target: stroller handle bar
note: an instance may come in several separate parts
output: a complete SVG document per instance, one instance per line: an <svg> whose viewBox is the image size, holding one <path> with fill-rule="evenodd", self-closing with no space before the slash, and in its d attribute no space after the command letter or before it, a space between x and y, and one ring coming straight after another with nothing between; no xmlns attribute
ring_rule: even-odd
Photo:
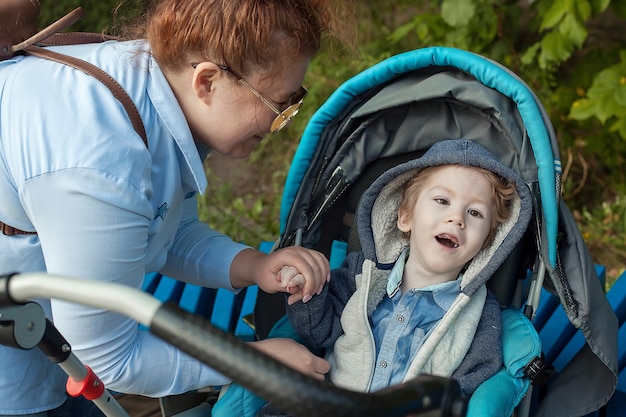
<svg viewBox="0 0 626 417"><path fill-rule="evenodd" d="M440 416L461 417L466 415L467 401L462 396L457 382L447 378L422 375L410 381L373 393L361 393L348 390L305 376L213 325L207 318L186 312L173 303L165 303L140 290L119 284L98 282L43 273L27 273L0 276L0 309L25 303L35 298L53 298L104 309L125 315L145 326L158 337L182 350L282 409L303 417L329 416L348 417L365 415L386 417L399 416Z"/></svg>

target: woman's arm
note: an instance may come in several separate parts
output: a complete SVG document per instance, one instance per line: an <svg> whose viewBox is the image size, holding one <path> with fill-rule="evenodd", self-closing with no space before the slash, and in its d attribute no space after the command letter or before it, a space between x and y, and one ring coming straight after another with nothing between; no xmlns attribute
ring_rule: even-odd
<svg viewBox="0 0 626 417"><path fill-rule="evenodd" d="M147 200L132 187L125 187L122 180L113 178L94 169L67 169L29 179L22 186L20 192L24 207L37 230L48 273L118 283L140 289L145 273L144 268L147 243L148 226L154 214ZM150 334L139 330L136 321L118 314L52 299L52 308L55 325L71 344L77 356L94 370L110 389L121 392L134 393L157 397L230 382L225 377Z"/></svg>

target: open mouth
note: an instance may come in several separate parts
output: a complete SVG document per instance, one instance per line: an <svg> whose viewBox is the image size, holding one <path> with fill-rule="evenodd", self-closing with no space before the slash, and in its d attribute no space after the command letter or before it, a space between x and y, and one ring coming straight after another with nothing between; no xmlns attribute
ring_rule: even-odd
<svg viewBox="0 0 626 417"><path fill-rule="evenodd" d="M438 235L435 237L438 242L444 246L451 248L458 248L459 246L459 242L458 240L455 236L445 233Z"/></svg>

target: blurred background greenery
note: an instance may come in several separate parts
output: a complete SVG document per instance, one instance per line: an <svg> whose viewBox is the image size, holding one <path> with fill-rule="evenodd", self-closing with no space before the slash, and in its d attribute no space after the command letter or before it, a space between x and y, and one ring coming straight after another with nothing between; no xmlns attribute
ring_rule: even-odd
<svg viewBox="0 0 626 417"><path fill-rule="evenodd" d="M210 186L200 204L201 218L217 229L253 246L277 239L280 198L292 155L307 121L313 113L343 81L391 55L417 48L438 45L455 47L478 53L500 62L517 74L532 88L544 105L557 133L563 168L563 198L574 215L595 261L606 266L608 287L624 270L626 263L626 172L623 167L626 156L626 34L626 2L622 0L386 0L360 0L356 6L358 27L357 50L352 53L331 48L321 53L312 63L305 82L310 93L300 114L285 131L265 140L247 161L239 161L213 155L208 158L206 166ZM119 20L134 15L141 6L141 0L125 0L119 7L119 0L41 0L40 27L81 5L88 15L69 29L80 31L109 31Z"/></svg>

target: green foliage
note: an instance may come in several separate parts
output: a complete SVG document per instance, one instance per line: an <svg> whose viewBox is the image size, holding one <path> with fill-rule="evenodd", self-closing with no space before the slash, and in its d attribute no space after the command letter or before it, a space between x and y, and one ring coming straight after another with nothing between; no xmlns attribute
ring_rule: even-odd
<svg viewBox="0 0 626 417"><path fill-rule="evenodd" d="M282 188L298 139L314 111L321 106L342 82L383 59L404 51L436 45L455 47L478 53L502 63L520 76L535 92L544 106L557 134L564 166L563 197L574 213L595 259L607 265L610 274L626 266L625 218L626 173L623 168L626 155L626 37L622 34L626 23L626 0L395 0L361 0L358 4L358 50L356 54L336 50L323 53L313 60L305 80L310 92L300 114L286 130L267 138L249 160L226 183L210 180L210 188L200 203L201 217L207 222L238 240L254 245L261 240L273 240L277 237L278 217ZM87 17L69 29L96 31L111 27L118 0L43 0L41 22L48 23L81 4L87 12ZM145 0L125 0L119 16L132 15Z"/></svg>
<svg viewBox="0 0 626 417"><path fill-rule="evenodd" d="M614 132L618 132L622 139L626 139L626 49L620 52L621 61L599 72L594 79L592 84L587 93L587 97L576 100L572 105L569 117L576 120L584 120L595 116L603 125L608 121L612 121L609 126L609 131Z"/></svg>
<svg viewBox="0 0 626 417"><path fill-rule="evenodd" d="M444 45L468 50L482 54L508 66L530 85L543 103L556 131L566 167L563 183L564 197L569 206L583 214L577 218L595 258L610 266L609 271L619 271L618 265L626 265L626 247L623 226L625 220L624 201L618 198L626 193L626 180L623 168L626 151L626 37L622 34L626 16L626 2L615 0L538 0L531 2L510 0L505 2L484 0L444 0L439 2L417 1L412 3L416 11L407 21L397 25L388 38L396 47L409 49L433 45Z"/></svg>
<svg viewBox="0 0 626 417"><path fill-rule="evenodd" d="M587 243L591 252L595 254L595 262L607 265L607 288L612 285L616 277L620 276L626 268L626 255L623 250L624 242L624 236L626 236L626 196L617 196L611 201L602 202L601 204L590 209L585 207L581 212L575 211L574 216L580 225L583 237Z"/></svg>
<svg viewBox="0 0 626 417"><path fill-rule="evenodd" d="M280 200L273 197L279 193L275 188L278 182L274 180L269 182L274 189L263 195L251 193L242 195L233 189L233 184L221 181L214 176L210 168L207 168L207 176L214 179L209 185L205 195L198 198L199 214L200 220L207 223L213 228L228 235L235 240L257 248L262 241L274 241L278 235L279 224L277 220L280 207Z"/></svg>
<svg viewBox="0 0 626 417"><path fill-rule="evenodd" d="M55 21L78 7L81 7L86 15L66 30L72 31L101 32L109 33L117 18L129 18L134 16L142 6L142 0L40 0L41 10L38 21L40 29Z"/></svg>

